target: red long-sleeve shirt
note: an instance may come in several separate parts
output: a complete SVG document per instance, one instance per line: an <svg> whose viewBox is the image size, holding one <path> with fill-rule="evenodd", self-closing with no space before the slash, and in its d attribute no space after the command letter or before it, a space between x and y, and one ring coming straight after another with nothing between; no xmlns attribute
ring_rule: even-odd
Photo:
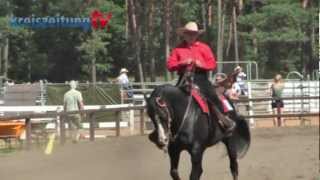
<svg viewBox="0 0 320 180"><path fill-rule="evenodd" d="M201 62L201 67L196 67L198 68L207 71L214 70L216 67L216 61L214 56L209 46L201 42L197 41L191 45L188 45L188 44L184 42L182 43L172 50L170 56L167 61L167 67L169 71L175 71L182 72L186 66L186 65L181 64L184 60L191 58L189 59L197 60Z"/></svg>

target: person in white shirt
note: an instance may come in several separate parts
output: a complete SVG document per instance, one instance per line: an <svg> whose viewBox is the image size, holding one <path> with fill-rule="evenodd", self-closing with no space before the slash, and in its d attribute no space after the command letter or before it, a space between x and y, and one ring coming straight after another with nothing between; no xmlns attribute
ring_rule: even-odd
<svg viewBox="0 0 320 180"><path fill-rule="evenodd" d="M64 96L64 111L66 112L83 110L84 109L84 105L82 95L80 91L76 90L77 86L77 82L72 80L69 85L70 85L70 90L65 93ZM81 126L81 121L83 117L82 118L80 114L70 114L66 116L70 131L71 138L73 143L77 143L79 141L80 135L79 130L80 132ZM84 116L84 114L81 115Z"/></svg>
<svg viewBox="0 0 320 180"><path fill-rule="evenodd" d="M246 75L242 70L242 67L238 66L233 70L235 71L239 71L239 72L236 78L236 82L239 86L241 90L241 95L248 95L247 88L245 83Z"/></svg>
<svg viewBox="0 0 320 180"><path fill-rule="evenodd" d="M117 79L119 84L125 86L129 84L129 80L127 75L128 71L126 68L122 68L120 71L120 74Z"/></svg>
<svg viewBox="0 0 320 180"><path fill-rule="evenodd" d="M125 95L130 98L134 95L133 94L131 90L132 89L130 84L129 79L127 75L128 71L126 68L122 68L120 71L120 74L117 78L119 84L122 91L125 92Z"/></svg>

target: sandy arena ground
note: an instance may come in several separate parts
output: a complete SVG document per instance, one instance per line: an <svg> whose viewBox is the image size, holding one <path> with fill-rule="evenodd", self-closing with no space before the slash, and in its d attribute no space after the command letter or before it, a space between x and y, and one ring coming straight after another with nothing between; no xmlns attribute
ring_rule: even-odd
<svg viewBox="0 0 320 180"><path fill-rule="evenodd" d="M112 137L94 142L89 142L85 141L75 145L69 143L64 146L56 146L52 155L48 156L43 154L43 150L38 150L24 151L6 155L0 154L0 180L169 180L169 158L148 141L146 136L117 137ZM319 127L315 126L310 126L306 127L266 128L252 129L252 142L251 147L247 155L239 161L240 165L240 173L239 180L319 180ZM219 144L206 151L203 162L204 170L202 180L216 179L217 180L231 180L228 161L223 144ZM184 152L181 158L179 170L183 180L188 179L190 168L189 158L188 154Z"/></svg>

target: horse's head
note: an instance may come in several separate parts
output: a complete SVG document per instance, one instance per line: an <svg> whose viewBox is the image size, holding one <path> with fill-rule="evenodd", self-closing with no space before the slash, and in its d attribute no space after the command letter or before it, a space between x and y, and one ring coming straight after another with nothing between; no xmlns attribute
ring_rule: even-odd
<svg viewBox="0 0 320 180"><path fill-rule="evenodd" d="M148 97L146 101L147 103L147 111L148 115L153 123L155 130L149 135L149 139L154 143L161 149L163 149L167 147L171 133L170 129L171 123L171 116L170 114L168 101L165 98L163 93L163 89L161 87L157 87L152 93L149 98Z"/></svg>

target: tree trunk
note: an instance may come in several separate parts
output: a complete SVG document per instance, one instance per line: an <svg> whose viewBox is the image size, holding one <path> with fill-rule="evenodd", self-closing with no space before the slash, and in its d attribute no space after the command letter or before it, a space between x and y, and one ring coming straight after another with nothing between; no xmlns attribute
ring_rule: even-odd
<svg viewBox="0 0 320 180"><path fill-rule="evenodd" d="M1 45L0 46L0 77L2 74L2 57L3 57L2 53L2 49L3 49Z"/></svg>
<svg viewBox="0 0 320 180"><path fill-rule="evenodd" d="M207 31L208 22L207 19L207 0L202 0L201 3L201 10L202 22L202 26L204 31Z"/></svg>
<svg viewBox="0 0 320 180"><path fill-rule="evenodd" d="M148 14L148 49L147 48L148 53L147 60L150 60L150 77L152 82L154 82L156 79L155 67L154 50L153 38L154 32L153 34L154 28L154 0L149 0L148 3L149 3L148 6L149 13Z"/></svg>
<svg viewBox="0 0 320 180"><path fill-rule="evenodd" d="M126 11L125 16L125 39L128 39L129 35L129 24L128 20L129 22L129 17L128 4L128 0L125 0L125 13Z"/></svg>
<svg viewBox="0 0 320 180"><path fill-rule="evenodd" d="M252 39L253 37L252 42L253 46L254 60L255 61L257 62L258 58L258 44L257 33L257 29L255 25L253 25L252 34ZM256 13L256 7L254 3L253 4L253 12Z"/></svg>
<svg viewBox="0 0 320 180"><path fill-rule="evenodd" d="M227 59L230 59L230 50L232 42L233 32L233 24L231 21L229 24L229 28L228 37L227 46L225 56Z"/></svg>
<svg viewBox="0 0 320 180"><path fill-rule="evenodd" d="M209 28L213 23L213 16L212 7L212 3L210 2L208 2L208 13L207 14L208 24Z"/></svg>
<svg viewBox="0 0 320 180"><path fill-rule="evenodd" d="M133 48L135 51L135 57L137 62L139 73L139 77L142 84L142 88L144 88L144 78L142 66L140 55L141 55L140 51L141 53L140 31L138 30L136 10L135 5L133 0L128 0L128 5L131 19L131 21L132 29L131 27L132 32L133 33L131 33L134 47Z"/></svg>
<svg viewBox="0 0 320 180"><path fill-rule="evenodd" d="M165 0L164 8L165 12L164 21L164 25L165 47L165 65L167 60L170 54L170 7L171 3L169 2L172 0ZM166 74L165 79L167 80L171 80L171 75L168 70L166 70Z"/></svg>
<svg viewBox="0 0 320 180"><path fill-rule="evenodd" d="M309 0L302 0L301 4L304 9L307 8L308 4L309 4Z"/></svg>
<svg viewBox="0 0 320 180"><path fill-rule="evenodd" d="M4 57L3 61L4 59L4 77L7 78L8 78L8 73L9 63L8 59L9 49L9 39L7 38L5 38L4 52L3 55L4 53L3 59Z"/></svg>
<svg viewBox="0 0 320 180"><path fill-rule="evenodd" d="M233 15L232 19L233 25L234 41L235 58L235 60L237 63L238 66L239 64L238 65L239 60L239 56L238 43L237 26L237 18L236 7L234 4L233 9Z"/></svg>
<svg viewBox="0 0 320 180"><path fill-rule="evenodd" d="M28 64L28 79L31 83L32 80L32 76L31 78L32 74L32 67L30 61Z"/></svg>
<svg viewBox="0 0 320 180"><path fill-rule="evenodd" d="M311 67L313 59L313 42L312 38L313 34L313 26L312 29L307 29L305 32L306 36L310 39L306 42L302 42L304 51L302 52L306 53L307 61L302 60L302 64L303 68L302 71L305 75L306 74L312 73L312 69ZM310 5L309 0L302 0L301 3L302 8L306 10L308 9L306 8ZM305 57L304 55L303 57Z"/></svg>
<svg viewBox="0 0 320 180"><path fill-rule="evenodd" d="M223 54L222 52L223 48L221 43L221 39L224 38L220 35L222 35L222 12L223 14L222 9L222 0L218 0L218 11L217 9L218 17L218 30L217 47L217 62L223 62ZM222 72L222 64L218 64L218 72Z"/></svg>
<svg viewBox="0 0 320 180"><path fill-rule="evenodd" d="M96 60L97 59L93 58L91 60L91 70L92 82L95 87L96 84Z"/></svg>
<svg viewBox="0 0 320 180"><path fill-rule="evenodd" d="M226 14L223 12L226 12L226 7L227 6L223 5L222 16L221 31L221 36L220 40L221 48L221 62L225 61L224 54L223 56L224 45L225 29L225 24ZM222 67L221 71L223 69Z"/></svg>
<svg viewBox="0 0 320 180"><path fill-rule="evenodd" d="M253 27L252 33L253 41L252 39L253 47L253 51L255 60L254 58L254 60L257 61L258 53L258 42L257 37L256 33L257 35L257 31L256 27Z"/></svg>

